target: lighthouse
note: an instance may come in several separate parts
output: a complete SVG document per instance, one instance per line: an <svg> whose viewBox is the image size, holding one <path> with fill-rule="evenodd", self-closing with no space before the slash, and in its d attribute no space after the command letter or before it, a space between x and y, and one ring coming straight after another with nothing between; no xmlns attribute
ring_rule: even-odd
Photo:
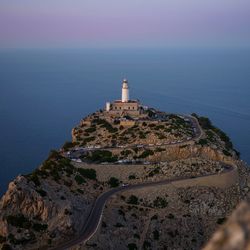
<svg viewBox="0 0 250 250"><path fill-rule="evenodd" d="M125 103L129 101L129 91L128 82L125 78L123 81L122 88L122 102Z"/></svg>
<svg viewBox="0 0 250 250"><path fill-rule="evenodd" d="M114 117L118 118L125 117L139 117L142 113L143 115L143 109L139 101L140 100L131 100L129 96L129 89L128 82L125 78L122 83L122 90L121 99L113 101L114 102L106 102L105 113L107 115L114 118Z"/></svg>

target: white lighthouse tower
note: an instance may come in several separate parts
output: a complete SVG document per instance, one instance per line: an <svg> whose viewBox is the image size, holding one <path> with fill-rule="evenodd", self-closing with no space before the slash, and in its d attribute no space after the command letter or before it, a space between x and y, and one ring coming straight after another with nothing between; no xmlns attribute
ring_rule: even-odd
<svg viewBox="0 0 250 250"><path fill-rule="evenodd" d="M122 100L123 104L124 102L128 102L129 100L129 91L128 82L125 78L123 81L122 88Z"/></svg>

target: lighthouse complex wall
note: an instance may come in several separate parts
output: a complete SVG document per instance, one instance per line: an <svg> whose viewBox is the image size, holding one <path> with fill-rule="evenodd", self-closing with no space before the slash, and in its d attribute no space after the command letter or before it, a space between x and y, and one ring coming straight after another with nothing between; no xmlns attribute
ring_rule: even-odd
<svg viewBox="0 0 250 250"><path fill-rule="evenodd" d="M125 114L129 115L136 116L140 115L140 111L139 102L137 101L130 101L126 102L116 101L111 104L111 105L109 113L115 115L120 115Z"/></svg>

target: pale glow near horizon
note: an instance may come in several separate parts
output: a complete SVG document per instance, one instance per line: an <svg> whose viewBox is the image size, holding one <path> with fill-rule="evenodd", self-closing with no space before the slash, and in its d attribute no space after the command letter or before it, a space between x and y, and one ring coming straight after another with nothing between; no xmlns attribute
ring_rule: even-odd
<svg viewBox="0 0 250 250"><path fill-rule="evenodd" d="M175 45L180 46L191 45L200 46L204 45L221 46L240 46L250 44L250 2L245 0L155 0L129 0L125 1L111 0L102 1L96 0L42 0L0 0L0 47L86 47L90 46L97 47L123 47L144 47L170 46Z"/></svg>

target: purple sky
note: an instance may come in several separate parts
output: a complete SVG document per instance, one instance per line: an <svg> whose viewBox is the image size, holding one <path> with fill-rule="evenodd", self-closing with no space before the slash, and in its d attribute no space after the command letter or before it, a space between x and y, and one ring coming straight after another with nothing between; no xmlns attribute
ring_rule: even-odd
<svg viewBox="0 0 250 250"><path fill-rule="evenodd" d="M9 47L111 47L133 47L198 46L250 46L250 0L128 0L124 1L112 0L0 0L0 48Z"/></svg>

